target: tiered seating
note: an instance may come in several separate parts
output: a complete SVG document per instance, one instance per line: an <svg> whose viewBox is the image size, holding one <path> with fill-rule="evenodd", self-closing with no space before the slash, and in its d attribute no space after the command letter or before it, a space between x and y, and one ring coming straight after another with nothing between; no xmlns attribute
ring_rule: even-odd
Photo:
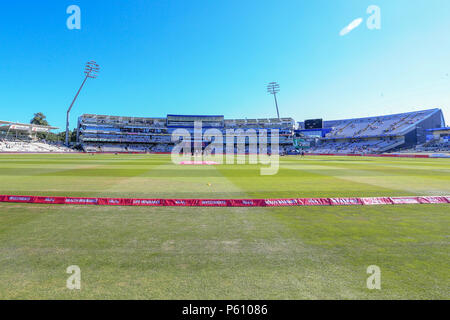
<svg viewBox="0 0 450 320"><path fill-rule="evenodd" d="M450 152L450 140L446 139L433 139L433 140L418 146L415 149L415 151L424 152L446 152L446 153Z"/></svg>
<svg viewBox="0 0 450 320"><path fill-rule="evenodd" d="M83 147L84 151L90 153L98 152L113 153L126 153L130 152L135 153L158 152L170 152L172 147L168 144L164 144L164 143L152 145L132 144L117 144L109 143L107 144L84 144Z"/></svg>
<svg viewBox="0 0 450 320"><path fill-rule="evenodd" d="M193 126L196 118L206 119L204 129L209 128L214 128L221 131L226 136L227 129L241 129L245 130L250 129L258 130L263 129L278 129L280 137L279 142L280 145L292 145L292 137L295 125L295 120L291 118L235 119L223 119L223 116L186 116L168 115L167 118L139 118L85 114L80 117L79 122L79 141L86 152L170 152L174 144L171 142L171 133L178 128L183 128L193 134Z"/></svg>
<svg viewBox="0 0 450 320"><path fill-rule="evenodd" d="M400 139L396 140L376 140L360 141L356 142L352 141L344 142L325 142L322 144L311 149L311 152L317 153L332 154L348 154L371 153L377 153L382 152L391 147L404 142Z"/></svg>
<svg viewBox="0 0 450 320"><path fill-rule="evenodd" d="M23 141L16 141L4 140L0 142L0 152L7 152L30 153L46 153L69 152L75 152L73 150L61 145L57 145L49 144L43 142Z"/></svg>
<svg viewBox="0 0 450 320"><path fill-rule="evenodd" d="M355 119L333 121L332 131L327 134L326 138L354 138L369 137L384 136L388 135L393 136L402 134L405 130L423 120L434 112L436 111L434 110L429 110L393 115Z"/></svg>
<svg viewBox="0 0 450 320"><path fill-rule="evenodd" d="M439 109L433 109L421 111L391 115L365 118L330 121L324 121L324 128L331 128L331 131L322 139L322 143L317 147L312 150L313 152L328 153L375 153L384 152L404 144L404 137L407 133L412 132L415 128L420 126L423 121L434 114L438 115Z"/></svg>

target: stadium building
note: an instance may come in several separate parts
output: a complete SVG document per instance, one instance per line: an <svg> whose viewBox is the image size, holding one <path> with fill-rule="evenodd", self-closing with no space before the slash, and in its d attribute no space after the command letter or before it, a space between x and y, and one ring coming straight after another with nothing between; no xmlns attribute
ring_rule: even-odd
<svg viewBox="0 0 450 320"><path fill-rule="evenodd" d="M176 115L170 114L163 118L126 117L88 114L84 114L78 118L77 141L86 152L170 152L174 145L171 138L174 131L178 129L184 129L194 135L194 125L195 121L201 121L203 133L208 129L217 129L223 134L225 143L228 129L259 130L268 129L268 143L270 143L270 129L279 129L279 141L281 152L292 147L295 122L293 118L243 119L225 119L223 115L208 116L204 115ZM201 140L203 149L212 141ZM248 153L249 143L248 136L245 140L246 150Z"/></svg>
<svg viewBox="0 0 450 320"><path fill-rule="evenodd" d="M402 148L412 148L427 142L427 130L445 127L445 123L442 111L439 109L426 110L390 115L361 118L327 121L323 121L322 125L319 125L315 128L305 128L306 121L299 123L299 129L295 132L315 139L315 146L311 147L310 151L316 153L328 154L339 153L345 154L366 153L380 153L393 151Z"/></svg>

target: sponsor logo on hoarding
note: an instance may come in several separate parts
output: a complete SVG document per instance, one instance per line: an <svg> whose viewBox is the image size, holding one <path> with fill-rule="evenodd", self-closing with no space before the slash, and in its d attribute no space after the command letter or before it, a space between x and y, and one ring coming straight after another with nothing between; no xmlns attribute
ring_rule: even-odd
<svg viewBox="0 0 450 320"><path fill-rule="evenodd" d="M431 197L420 197L418 198L419 202L424 203L447 203L445 197L433 196L429 196Z"/></svg>
<svg viewBox="0 0 450 320"><path fill-rule="evenodd" d="M356 198L330 198L332 205L359 205L361 202Z"/></svg>
<svg viewBox="0 0 450 320"><path fill-rule="evenodd" d="M222 200L202 200L201 203L205 205L227 205L227 202Z"/></svg>
<svg viewBox="0 0 450 320"><path fill-rule="evenodd" d="M86 199L70 198L65 198L65 202L68 203L84 203L88 204L93 203L97 203L97 199Z"/></svg>
<svg viewBox="0 0 450 320"><path fill-rule="evenodd" d="M388 204L392 203L387 199L389 198L361 198L362 203L365 205L381 205Z"/></svg>
<svg viewBox="0 0 450 320"><path fill-rule="evenodd" d="M151 205L156 204L160 204L160 200L141 200L141 203L144 204Z"/></svg>
<svg viewBox="0 0 450 320"><path fill-rule="evenodd" d="M306 205L329 205L328 200L324 199L320 199L309 198L305 199L302 199L305 206Z"/></svg>
<svg viewBox="0 0 450 320"><path fill-rule="evenodd" d="M14 196L10 196L8 199L11 201L30 201L31 199L31 197L26 197Z"/></svg>
<svg viewBox="0 0 450 320"><path fill-rule="evenodd" d="M397 198L391 198L394 204L415 204L419 203L418 199L416 198L401 198L395 197Z"/></svg>
<svg viewBox="0 0 450 320"><path fill-rule="evenodd" d="M296 199L269 199L264 202L268 205L275 206L279 205L281 206L298 205L300 204L298 200Z"/></svg>

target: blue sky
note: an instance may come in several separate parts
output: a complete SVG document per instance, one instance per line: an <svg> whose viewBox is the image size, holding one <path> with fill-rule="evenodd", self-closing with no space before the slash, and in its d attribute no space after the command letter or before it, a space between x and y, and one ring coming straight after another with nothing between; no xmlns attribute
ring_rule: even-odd
<svg viewBox="0 0 450 320"><path fill-rule="evenodd" d="M270 1L260 0L193 0L189 1L153 0L24 1L18 0L0 3L0 120L29 122L34 112L43 111L51 124L64 128L65 112L83 79L82 70L86 61L95 59L102 69L98 79L88 81L72 111L71 124L75 127L77 117L84 113L108 114L130 116L164 116L168 114L222 114L229 118L276 117L273 99L264 91L267 82L278 81L281 87L279 102L281 116L293 117L298 121L310 118L335 119L402 112L437 107L443 108L447 123L450 117L450 0L317 0L313 1L291 0ZM78 5L81 10L81 30L69 30L66 25L68 5ZM365 24L369 15L365 11L370 4L381 8L381 30L369 30ZM356 18L363 18L362 24L344 37L338 32Z"/></svg>

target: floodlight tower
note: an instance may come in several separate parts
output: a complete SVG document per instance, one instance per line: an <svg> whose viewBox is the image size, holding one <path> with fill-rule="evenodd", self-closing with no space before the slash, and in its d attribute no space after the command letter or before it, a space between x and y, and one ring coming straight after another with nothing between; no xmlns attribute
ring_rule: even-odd
<svg viewBox="0 0 450 320"><path fill-rule="evenodd" d="M89 77L90 78L95 79L100 69L98 64L94 61L90 60L92 61L90 61L86 63L84 73L85 73L85 77L82 83L71 104L68 110L67 109L66 125L66 129L65 142L66 146L69 146L69 118L70 112L80 92Z"/></svg>
<svg viewBox="0 0 450 320"><path fill-rule="evenodd" d="M278 83L276 82L271 82L267 85L267 89L268 93L273 95L274 97L277 113L278 119L280 119L279 111L277 101L276 94L279 93L280 89L280 87Z"/></svg>

